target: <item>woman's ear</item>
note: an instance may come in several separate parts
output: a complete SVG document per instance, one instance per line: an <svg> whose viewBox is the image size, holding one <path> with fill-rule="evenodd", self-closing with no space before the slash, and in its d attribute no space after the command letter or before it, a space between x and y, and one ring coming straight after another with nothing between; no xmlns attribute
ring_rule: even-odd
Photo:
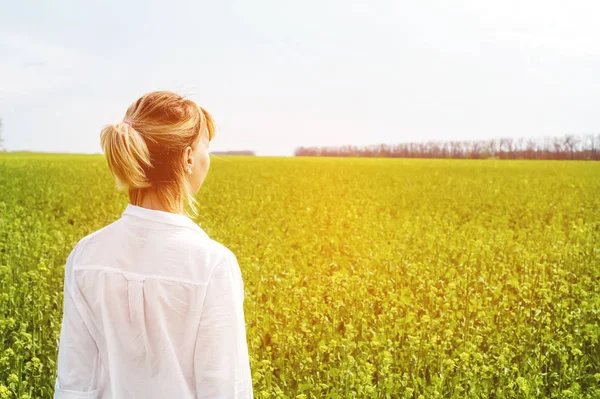
<svg viewBox="0 0 600 399"><path fill-rule="evenodd" d="M191 146L187 146L185 150L184 151L184 158L183 160L185 169L192 168L194 165L193 150Z"/></svg>

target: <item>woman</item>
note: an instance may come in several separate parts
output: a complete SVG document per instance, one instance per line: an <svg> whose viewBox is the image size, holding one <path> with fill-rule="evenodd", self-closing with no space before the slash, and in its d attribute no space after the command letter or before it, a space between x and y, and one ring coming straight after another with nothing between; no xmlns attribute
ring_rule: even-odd
<svg viewBox="0 0 600 399"><path fill-rule="evenodd" d="M80 240L67 259L64 287L64 310L58 354L58 372L54 398L253 398L243 309L244 287L236 257L230 250L213 240L185 214L186 204L194 212L194 195L202 185L210 165L208 145L214 134L214 124L211 115L193 102L174 93L161 91L146 94L130 106L122 123L106 126L101 133L101 142L109 167L119 187L128 188L130 201L120 219Z"/></svg>

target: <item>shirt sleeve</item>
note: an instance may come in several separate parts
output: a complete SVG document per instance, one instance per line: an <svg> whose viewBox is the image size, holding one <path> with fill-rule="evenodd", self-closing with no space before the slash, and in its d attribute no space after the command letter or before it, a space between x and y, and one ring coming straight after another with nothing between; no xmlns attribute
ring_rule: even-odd
<svg viewBox="0 0 600 399"><path fill-rule="evenodd" d="M57 367L58 367L54 390L54 399L61 399L98 398L99 392L98 387L99 357L98 348L85 323L75 303L76 299L71 288L70 278L75 250L68 257L65 269L63 313L59 344Z"/></svg>
<svg viewBox="0 0 600 399"><path fill-rule="evenodd" d="M230 254L214 268L208 283L198 330L194 356L194 369L196 380L197 398L221 398L252 399L253 395L249 361L243 305L243 289L240 285L241 281L241 275L237 261L234 255Z"/></svg>

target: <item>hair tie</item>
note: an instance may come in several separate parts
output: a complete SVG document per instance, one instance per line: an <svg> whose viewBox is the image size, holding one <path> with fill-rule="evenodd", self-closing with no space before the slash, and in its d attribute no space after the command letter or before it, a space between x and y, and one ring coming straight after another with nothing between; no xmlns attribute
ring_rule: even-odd
<svg viewBox="0 0 600 399"><path fill-rule="evenodd" d="M131 127L132 127L132 123L133 122L126 120L122 122L130 126Z"/></svg>

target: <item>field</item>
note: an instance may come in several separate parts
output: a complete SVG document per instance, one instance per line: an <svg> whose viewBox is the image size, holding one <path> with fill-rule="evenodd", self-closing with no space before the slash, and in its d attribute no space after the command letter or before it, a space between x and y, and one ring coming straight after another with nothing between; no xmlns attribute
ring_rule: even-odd
<svg viewBox="0 0 600 399"><path fill-rule="evenodd" d="M255 398L600 398L600 164L587 162L222 157L213 159L211 170L198 198L201 205L197 221L212 237L236 252L246 289L245 310ZM56 369L56 354L62 313L62 286L65 259L79 238L117 219L127 203L126 194L117 192L102 156L18 154L0 154L0 398L51 398Z"/></svg>

